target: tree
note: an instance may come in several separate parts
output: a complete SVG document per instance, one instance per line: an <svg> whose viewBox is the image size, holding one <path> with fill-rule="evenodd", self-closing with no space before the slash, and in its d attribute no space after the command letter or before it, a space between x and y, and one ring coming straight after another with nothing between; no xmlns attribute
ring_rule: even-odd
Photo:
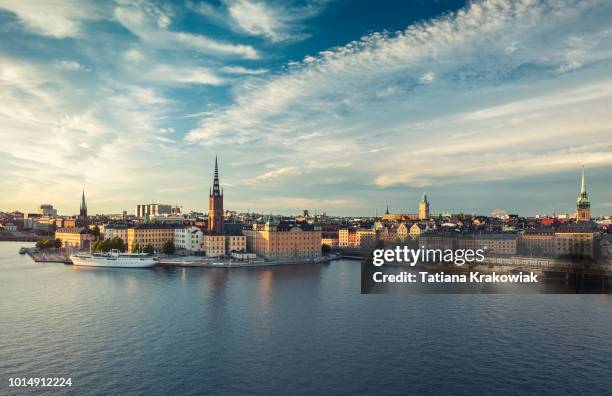
<svg viewBox="0 0 612 396"><path fill-rule="evenodd" d="M155 252L154 248L151 244L147 244L143 249L143 252L149 254L154 254Z"/></svg>
<svg viewBox="0 0 612 396"><path fill-rule="evenodd" d="M100 229L98 225L94 225L96 226L92 229L91 233L95 236L98 237L100 236Z"/></svg>
<svg viewBox="0 0 612 396"><path fill-rule="evenodd" d="M331 248L329 245L325 244L323 244L321 248L323 256L324 255L330 254Z"/></svg>
<svg viewBox="0 0 612 396"><path fill-rule="evenodd" d="M137 242L136 244L134 244L131 250L132 253L135 253L139 252L140 248L140 246Z"/></svg>
<svg viewBox="0 0 612 396"><path fill-rule="evenodd" d="M62 247L62 240L58 238L56 238L53 242L54 247L58 249Z"/></svg>
<svg viewBox="0 0 612 396"><path fill-rule="evenodd" d="M175 246L173 241L172 240L168 240L168 241L164 243L163 248L163 252L166 254L171 255L175 253Z"/></svg>

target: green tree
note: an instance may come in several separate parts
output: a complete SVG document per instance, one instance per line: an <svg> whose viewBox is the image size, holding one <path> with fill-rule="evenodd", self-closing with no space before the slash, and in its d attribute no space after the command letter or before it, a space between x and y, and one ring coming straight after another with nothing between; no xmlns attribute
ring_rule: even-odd
<svg viewBox="0 0 612 396"><path fill-rule="evenodd" d="M163 246L163 252L166 254L171 255L175 253L175 246L173 241L171 240L169 240L165 242Z"/></svg>
<svg viewBox="0 0 612 396"><path fill-rule="evenodd" d="M151 244L148 244L143 248L143 252L149 254L153 254L155 253L154 248Z"/></svg>
<svg viewBox="0 0 612 396"><path fill-rule="evenodd" d="M100 235L100 229L98 225L94 225L96 226L91 230L91 232L94 236L99 237Z"/></svg>
<svg viewBox="0 0 612 396"><path fill-rule="evenodd" d="M58 249L62 247L62 240L58 238L56 238L53 242L54 247Z"/></svg>
<svg viewBox="0 0 612 396"><path fill-rule="evenodd" d="M331 247L329 245L325 244L323 244L321 248L322 254L325 255L329 254L331 250Z"/></svg>

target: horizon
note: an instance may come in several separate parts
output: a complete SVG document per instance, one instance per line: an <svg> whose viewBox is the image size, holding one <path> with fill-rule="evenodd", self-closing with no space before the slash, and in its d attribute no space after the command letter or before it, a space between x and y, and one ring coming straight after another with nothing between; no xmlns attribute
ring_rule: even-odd
<svg viewBox="0 0 612 396"><path fill-rule="evenodd" d="M340 216L373 216L389 206L391 212L414 213L423 191L430 197L432 213L477 213L485 216L498 209L527 216L574 212L582 164L586 167L593 217L612 214L612 142L612 114L612 3L601 0L576 5L568 1L536 1L528 5L493 0L471 1L353 3L319 0L262 3L249 0L138 3L85 1L38 5L0 0L0 86L1 187L0 208L34 213L41 203L50 203L61 213L77 213L83 187L92 213L131 213L137 204L152 202L182 205L185 211L206 211L214 158L218 153L221 182L226 191L225 207L241 212L297 214L303 210Z"/></svg>

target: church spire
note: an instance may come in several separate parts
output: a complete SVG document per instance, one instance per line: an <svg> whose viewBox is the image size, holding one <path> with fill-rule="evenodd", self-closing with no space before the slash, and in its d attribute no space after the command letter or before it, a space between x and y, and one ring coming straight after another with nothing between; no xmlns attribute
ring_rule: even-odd
<svg viewBox="0 0 612 396"><path fill-rule="evenodd" d="M582 168L582 172L581 187L581 195L584 194L586 194L586 186L585 173L585 169L583 164Z"/></svg>
<svg viewBox="0 0 612 396"><path fill-rule="evenodd" d="M220 188L219 180L218 161L217 156L215 156L215 161L214 178L212 191L211 195L214 196L221 196L222 194Z"/></svg>

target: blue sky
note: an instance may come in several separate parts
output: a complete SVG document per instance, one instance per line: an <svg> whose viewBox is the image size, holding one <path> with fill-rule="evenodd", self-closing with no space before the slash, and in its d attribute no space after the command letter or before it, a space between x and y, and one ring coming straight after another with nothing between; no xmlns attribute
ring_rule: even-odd
<svg viewBox="0 0 612 396"><path fill-rule="evenodd" d="M382 1L269 1L241 0L156 2L126 1L34 1L0 0L0 210L33 210L42 202L52 203L63 213L77 213L82 186L86 188L91 213L133 211L136 204L153 201L183 205L184 210L206 210L214 157L218 153L226 208L291 214L304 209L343 215L372 215L389 205L393 211L414 212L423 190L429 194L433 212L488 213L495 208L524 214L573 212L579 185L580 166L586 166L594 214L612 214L612 3L606 0L570 1Z"/></svg>

